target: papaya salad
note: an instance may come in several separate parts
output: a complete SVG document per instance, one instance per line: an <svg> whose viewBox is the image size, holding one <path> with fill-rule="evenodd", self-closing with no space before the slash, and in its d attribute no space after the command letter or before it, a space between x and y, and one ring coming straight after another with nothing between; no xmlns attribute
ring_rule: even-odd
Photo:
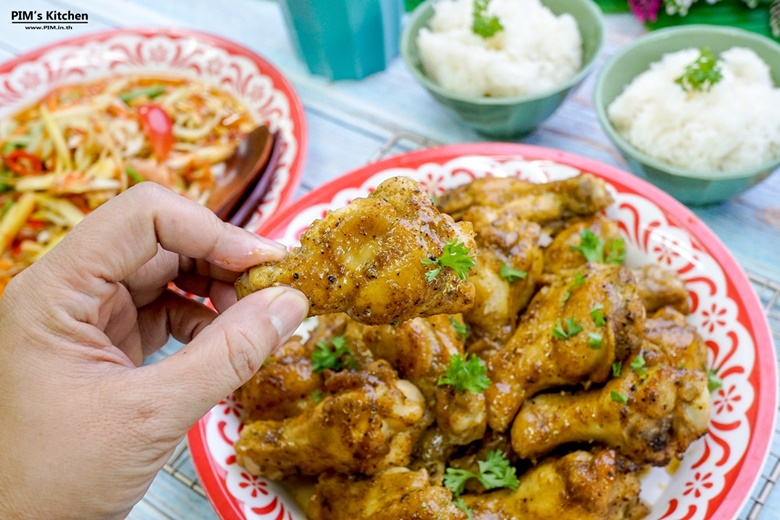
<svg viewBox="0 0 780 520"><path fill-rule="evenodd" d="M54 247L89 212L132 185L145 180L153 181L204 204L224 170L224 162L234 151L241 139L258 126L241 102L229 94L202 82L180 78L144 77L113 77L93 82L59 87L31 106L0 122L0 295L10 279Z"/></svg>

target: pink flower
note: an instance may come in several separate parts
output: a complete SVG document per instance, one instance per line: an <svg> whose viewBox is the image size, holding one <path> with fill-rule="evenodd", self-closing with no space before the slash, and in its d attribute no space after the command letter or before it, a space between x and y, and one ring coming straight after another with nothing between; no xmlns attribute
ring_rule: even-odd
<svg viewBox="0 0 780 520"><path fill-rule="evenodd" d="M632 12L641 22L647 21L654 22L657 20L657 16L662 4L662 0L628 0L629 5Z"/></svg>

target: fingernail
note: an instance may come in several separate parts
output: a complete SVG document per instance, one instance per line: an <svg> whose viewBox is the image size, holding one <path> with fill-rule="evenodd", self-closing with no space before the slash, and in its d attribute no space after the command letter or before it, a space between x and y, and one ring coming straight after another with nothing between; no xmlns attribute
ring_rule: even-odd
<svg viewBox="0 0 780 520"><path fill-rule="evenodd" d="M286 256L288 252L286 246L274 241L247 231L247 232L251 237L249 255L256 259L259 263L279 260Z"/></svg>
<svg viewBox="0 0 780 520"><path fill-rule="evenodd" d="M280 292L269 304L268 309L269 319L279 335L281 342L286 341L294 332L308 313L309 305L309 301L304 294L297 290L285 287L275 289Z"/></svg>

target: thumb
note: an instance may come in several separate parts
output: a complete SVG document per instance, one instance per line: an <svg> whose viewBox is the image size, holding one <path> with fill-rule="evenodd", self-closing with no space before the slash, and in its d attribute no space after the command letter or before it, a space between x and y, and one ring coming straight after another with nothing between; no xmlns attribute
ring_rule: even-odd
<svg viewBox="0 0 780 520"><path fill-rule="evenodd" d="M163 393L162 400L172 406L171 415L186 422L180 426L188 428L219 402L252 377L261 366L266 357L290 337L308 313L309 301L301 292L287 287L274 287L250 294L233 305L200 332L190 343L168 358L143 368L149 371L147 375Z"/></svg>

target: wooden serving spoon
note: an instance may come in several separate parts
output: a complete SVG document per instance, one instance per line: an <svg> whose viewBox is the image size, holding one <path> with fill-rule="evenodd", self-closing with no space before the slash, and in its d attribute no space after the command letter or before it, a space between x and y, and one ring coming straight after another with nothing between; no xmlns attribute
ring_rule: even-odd
<svg viewBox="0 0 780 520"><path fill-rule="evenodd" d="M219 180L205 204L210 209L224 221L228 221L238 207L239 203L247 193L269 169L267 167L271 158L275 142L275 135L271 133L268 127L263 125L250 132L239 144L233 154L226 160L224 176Z"/></svg>

